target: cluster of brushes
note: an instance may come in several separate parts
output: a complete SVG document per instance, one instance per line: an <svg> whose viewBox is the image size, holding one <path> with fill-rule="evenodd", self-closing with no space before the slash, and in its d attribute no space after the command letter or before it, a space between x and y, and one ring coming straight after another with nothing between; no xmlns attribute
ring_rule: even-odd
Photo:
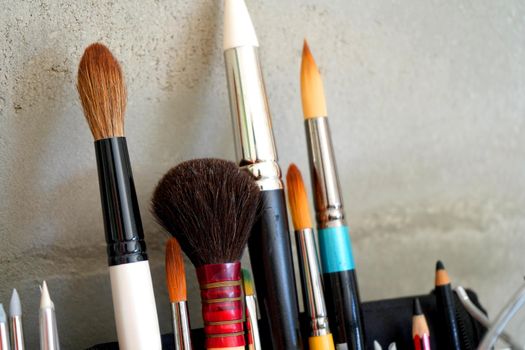
<svg viewBox="0 0 525 350"><path fill-rule="evenodd" d="M152 199L152 210L159 223L173 236L166 245L166 272L173 319L175 349L192 350L183 251L195 267L199 284L207 349L261 349L264 345L276 350L303 350L299 322L299 315L284 188L273 135L271 119L258 53L259 43L244 0L225 0L224 56L238 163L215 159L200 159L183 162L169 171L158 184ZM321 75L305 40L303 49L300 84L317 228L315 235L305 186L299 169L293 164L287 174L288 198L299 256L304 303L310 321L308 347L314 350L365 350L365 334L349 229L346 222ZM93 44L85 50L78 69L78 89L85 116L94 138L117 334L120 348L126 350L161 349L161 340L145 241L124 131L124 116L126 105L126 89L121 68L109 50L101 44ZM459 349L458 326L452 319L451 289L442 268L437 268L436 291L443 321L452 331L442 336L449 342L449 349ZM414 307L414 343L416 349L429 350L428 327L417 300ZM240 261L246 246L249 250L254 279L241 266Z"/></svg>
<svg viewBox="0 0 525 350"><path fill-rule="evenodd" d="M9 311L9 318L6 314L2 303L0 305L0 350L25 350L25 344L22 317L22 304L18 292L14 289L11 297ZM59 350L60 348L56 319L54 303L52 302L46 282L44 281L40 287L41 295L39 313L40 350Z"/></svg>

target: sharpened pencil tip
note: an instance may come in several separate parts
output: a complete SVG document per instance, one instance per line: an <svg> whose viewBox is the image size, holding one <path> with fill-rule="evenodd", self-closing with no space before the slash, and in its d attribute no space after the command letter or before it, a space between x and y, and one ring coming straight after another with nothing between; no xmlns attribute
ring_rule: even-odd
<svg viewBox="0 0 525 350"><path fill-rule="evenodd" d="M9 309L10 317L19 316L23 315L22 314L21 302L19 296L19 295L16 289L13 289L12 296L10 302L10 307Z"/></svg>
<svg viewBox="0 0 525 350"><path fill-rule="evenodd" d="M438 260L436 264L436 270L444 270L445 268L445 267L442 261L440 260Z"/></svg>

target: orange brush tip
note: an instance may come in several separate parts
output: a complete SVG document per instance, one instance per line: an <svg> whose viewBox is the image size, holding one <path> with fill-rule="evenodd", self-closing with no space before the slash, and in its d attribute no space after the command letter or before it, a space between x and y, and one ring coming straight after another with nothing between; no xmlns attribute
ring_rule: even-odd
<svg viewBox="0 0 525 350"><path fill-rule="evenodd" d="M312 228L312 224L308 204L307 194L300 170L298 168L295 164L291 164L288 169L286 177L288 193L288 200L290 205L292 216L292 221L295 228L297 230Z"/></svg>
<svg viewBox="0 0 525 350"><path fill-rule="evenodd" d="M171 238L166 245L166 271L167 283L170 301L171 303L183 301L187 301L186 277L185 275L184 262L181 248L178 242L175 238Z"/></svg>
<svg viewBox="0 0 525 350"><path fill-rule="evenodd" d="M322 78L306 40L305 39L303 48L301 68L301 94L304 118L307 119L327 116L327 112L326 103Z"/></svg>

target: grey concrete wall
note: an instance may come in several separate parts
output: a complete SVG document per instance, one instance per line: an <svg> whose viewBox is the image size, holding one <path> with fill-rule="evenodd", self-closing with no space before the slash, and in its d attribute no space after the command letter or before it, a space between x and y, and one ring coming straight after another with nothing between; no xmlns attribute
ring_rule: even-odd
<svg viewBox="0 0 525 350"><path fill-rule="evenodd" d="M443 258L455 283L474 288L492 316L522 282L525 269L525 174L525 118L525 5L524 1L412 0L383 1L339 0L247 0L259 35L263 65L273 117L274 128L283 170L293 161L306 171L307 165L298 80L302 39L307 37L324 75L331 121L356 258L363 300L427 293L432 287L434 262ZM38 283L46 278L57 308L58 324L64 349L79 349L115 338L92 137L83 118L75 89L76 69L84 47L97 40L106 43L121 61L130 87L126 129L150 252L162 331L170 331L163 267L163 245L167 237L153 220L148 208L153 187L165 171L184 159L206 156L234 159L222 50L222 6L219 0L70 1L0 0L0 302L8 303L12 287L18 288L23 302L28 348L37 348ZM199 300L191 299L193 325L199 325ZM514 321L515 334L525 334L525 325ZM188 266L190 285L195 288L193 270Z"/></svg>

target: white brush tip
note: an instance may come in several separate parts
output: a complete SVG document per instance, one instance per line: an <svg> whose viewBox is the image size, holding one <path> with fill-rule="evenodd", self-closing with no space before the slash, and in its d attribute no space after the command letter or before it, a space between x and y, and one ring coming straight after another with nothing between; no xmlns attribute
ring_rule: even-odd
<svg viewBox="0 0 525 350"><path fill-rule="evenodd" d="M382 350L382 348L380 344L376 341L374 341L374 350Z"/></svg>
<svg viewBox="0 0 525 350"><path fill-rule="evenodd" d="M40 307L41 309L45 308L49 308L53 307L53 304L50 297L46 282L44 280L41 290L41 296Z"/></svg>
<svg viewBox="0 0 525 350"><path fill-rule="evenodd" d="M7 319L6 314L4 309L3 304L0 303L0 323L7 323Z"/></svg>
<svg viewBox="0 0 525 350"><path fill-rule="evenodd" d="M224 49L225 51L231 48L243 46L251 46L258 47L259 45L253 24L244 0L225 0L224 13Z"/></svg>
<svg viewBox="0 0 525 350"><path fill-rule="evenodd" d="M397 348L396 343L391 343L388 348L388 350L397 350Z"/></svg>
<svg viewBox="0 0 525 350"><path fill-rule="evenodd" d="M17 316L21 316L22 314L22 310L20 298L18 293L16 289L13 289L12 297L11 298L10 303L10 307L9 312L11 317Z"/></svg>

